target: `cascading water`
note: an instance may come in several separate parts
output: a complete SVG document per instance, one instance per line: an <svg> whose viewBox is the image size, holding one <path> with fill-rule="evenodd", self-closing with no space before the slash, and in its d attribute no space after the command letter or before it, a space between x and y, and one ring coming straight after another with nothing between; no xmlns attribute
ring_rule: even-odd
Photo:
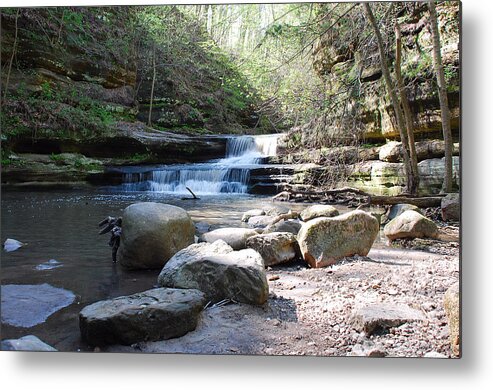
<svg viewBox="0 0 493 390"><path fill-rule="evenodd" d="M123 187L124 191L145 191L171 193L188 193L187 187L197 194L242 193L246 193L248 189L249 174L250 170L260 165L266 157L276 155L277 141L280 135L269 135L267 136L250 136L230 137L227 141L225 158L205 163L161 166L145 172L131 172L124 174Z"/></svg>

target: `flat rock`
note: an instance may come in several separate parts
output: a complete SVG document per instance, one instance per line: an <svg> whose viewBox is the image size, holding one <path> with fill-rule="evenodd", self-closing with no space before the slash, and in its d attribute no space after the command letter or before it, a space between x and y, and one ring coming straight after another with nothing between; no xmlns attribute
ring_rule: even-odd
<svg viewBox="0 0 493 390"><path fill-rule="evenodd" d="M14 239L8 238L4 241L3 247L6 252L12 252L18 249L26 244Z"/></svg>
<svg viewBox="0 0 493 390"><path fill-rule="evenodd" d="M188 289L157 288L140 293L98 302L85 307L79 314L79 325L82 338L89 344L95 346L113 344L129 345L135 342L164 340L182 336L195 329L200 314L205 304L204 294L198 290Z"/></svg>
<svg viewBox="0 0 493 390"><path fill-rule="evenodd" d="M248 239L246 244L248 248L251 248L260 253L264 261L265 266L270 266L290 261L296 258L299 253L299 247L296 236L291 233L276 232L274 233L254 235Z"/></svg>
<svg viewBox="0 0 493 390"><path fill-rule="evenodd" d="M397 239L408 238L422 238L426 237L431 238L438 238L438 229L435 223L431 220L417 212L412 210L408 210L392 220L385 226L384 233L390 241Z"/></svg>
<svg viewBox="0 0 493 390"><path fill-rule="evenodd" d="M239 302L258 305L265 303L268 297L269 289L263 260L259 253L251 249L235 251L221 240L213 243L204 243L194 244L177 253L163 268L158 278L158 285L163 287L184 288L195 288L205 293L207 301L218 302L224 299L229 299Z"/></svg>
<svg viewBox="0 0 493 390"><path fill-rule="evenodd" d="M357 309L352 313L350 321L355 329L359 331L364 331L368 336L380 331L384 331L389 328L399 326L407 322L416 321L420 321L425 319L424 315L419 311L403 305L376 304Z"/></svg>
<svg viewBox="0 0 493 390"><path fill-rule="evenodd" d="M328 205L313 205L303 210L300 214L301 220L306 222L315 218L322 217L334 217L339 215L338 211L335 207Z"/></svg>
<svg viewBox="0 0 493 390"><path fill-rule="evenodd" d="M212 243L218 240L222 240L230 246L235 250L240 250L246 248L246 240L250 237L259 233L255 229L242 228L221 228L202 234L199 238L199 242L205 242Z"/></svg>
<svg viewBox="0 0 493 390"><path fill-rule="evenodd" d="M38 285L7 285L1 286L1 321L3 323L17 327L29 328L39 324L45 322L49 316L63 308L70 305L75 299L75 295L70 291L61 288L57 288L45 283Z"/></svg>
<svg viewBox="0 0 493 390"><path fill-rule="evenodd" d="M56 349L40 340L39 338L33 335L28 335L22 337L18 339L9 339L1 341L1 351L29 351L52 352L56 352Z"/></svg>
<svg viewBox="0 0 493 390"><path fill-rule="evenodd" d="M324 217L316 218L304 224L300 230L297 236L302 256L309 265L314 268L323 267L334 264L339 260L343 258L355 255L366 256L370 250L378 234L380 225L377 219L368 213L358 210L357 210L331 218Z"/></svg>

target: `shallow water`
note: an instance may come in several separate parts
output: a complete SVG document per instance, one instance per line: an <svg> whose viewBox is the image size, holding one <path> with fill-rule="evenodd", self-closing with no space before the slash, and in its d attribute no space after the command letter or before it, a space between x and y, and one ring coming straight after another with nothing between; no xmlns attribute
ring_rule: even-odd
<svg viewBox="0 0 493 390"><path fill-rule="evenodd" d="M120 216L126 206L143 201L155 201L179 206L187 210L194 222L207 222L215 227L242 226L241 217L244 211L272 204L270 198L238 194L232 195L201 196L201 200L182 200L180 195L153 193L125 193L113 188L95 188L73 191L39 191L3 190L1 205L1 241L12 238L28 244L12 252L1 251L2 285L13 284L47 284L72 291L76 297L74 303L52 315L44 323L28 328L21 328L3 324L1 339L16 338L29 334L33 334L59 350L64 351L88 350L79 337L78 314L83 307L97 301L147 290L155 286L159 270L149 271L128 271L111 262L111 249L108 245L109 235L98 236L98 222L108 216ZM301 210L305 205L291 203L292 210Z"/></svg>

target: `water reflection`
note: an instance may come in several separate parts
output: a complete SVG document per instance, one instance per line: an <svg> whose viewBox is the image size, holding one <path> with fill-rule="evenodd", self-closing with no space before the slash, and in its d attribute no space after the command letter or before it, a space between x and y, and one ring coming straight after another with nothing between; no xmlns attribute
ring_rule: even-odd
<svg viewBox="0 0 493 390"><path fill-rule="evenodd" d="M201 200L182 200L180 196L155 193L120 193L109 187L79 191L3 191L1 205L1 241L12 238L28 244L15 251L2 253L2 284L40 284L45 283L72 291L77 297L73 304L48 318L46 322L23 331L7 325L2 328L2 338L14 338L33 333L59 350L75 350L84 348L79 339L78 322L78 313L85 306L96 301L147 290L155 286L159 270L149 271L128 271L112 263L108 237L98 235L98 222L109 215L119 216L128 205L138 202L151 201L166 203L178 206L187 210L194 222L205 222L216 227L241 226L241 217L244 211L272 204L269 198L246 195L227 195L201 196ZM53 258L62 266L47 269L35 269L41 264L49 264ZM302 205L293 205L294 209L301 209Z"/></svg>

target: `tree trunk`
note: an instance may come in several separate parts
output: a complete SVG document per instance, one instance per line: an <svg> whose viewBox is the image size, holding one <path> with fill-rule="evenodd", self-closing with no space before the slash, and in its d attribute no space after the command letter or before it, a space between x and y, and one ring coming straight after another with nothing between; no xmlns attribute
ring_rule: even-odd
<svg viewBox="0 0 493 390"><path fill-rule="evenodd" d="M409 147L409 152L413 183L412 181L412 187L409 189L411 194L417 194L419 186L419 179L418 162L415 145L414 134L414 128L412 114L406 92L401 71L402 46L401 31L400 27L396 20L395 26L396 44L395 70L397 85L398 88L405 121Z"/></svg>
<svg viewBox="0 0 493 390"><path fill-rule="evenodd" d="M20 8L18 8L16 13L15 20L15 33L13 45L12 49L12 53L9 64L7 72L5 84L4 99L5 100L7 96L8 89L11 71L16 52L18 36L18 21L20 12Z"/></svg>
<svg viewBox="0 0 493 390"><path fill-rule="evenodd" d="M153 76L151 89L150 100L149 108L148 121L148 126L152 126L152 111L154 95L154 91L156 76L156 51L155 42L153 45Z"/></svg>
<svg viewBox="0 0 493 390"><path fill-rule="evenodd" d="M433 60L438 86L438 90L440 105L442 124L443 135L445 146L445 172L443 186L442 190L445 192L452 192L453 188L453 184L452 180L453 174L453 162L452 158L453 148L453 142L450 123L450 116L445 78L440 48L441 48L437 17L434 1L429 0L430 21L433 43Z"/></svg>
<svg viewBox="0 0 493 390"><path fill-rule="evenodd" d="M409 193L413 189L414 183L413 173L412 171L409 152L408 138L404 118L397 95L395 91L388 67L386 61L386 55L382 37L378 25L371 9L368 3L364 3L363 5L368 18L376 36L379 52L382 72L388 93L389 93L396 117L398 127L403 149L403 156L406 179L406 189Z"/></svg>

